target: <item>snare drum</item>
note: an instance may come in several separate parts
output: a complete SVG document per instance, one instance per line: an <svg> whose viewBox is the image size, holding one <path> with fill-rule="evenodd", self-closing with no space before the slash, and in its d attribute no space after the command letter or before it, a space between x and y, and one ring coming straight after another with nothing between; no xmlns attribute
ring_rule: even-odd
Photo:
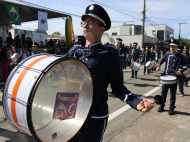
<svg viewBox="0 0 190 142"><path fill-rule="evenodd" d="M188 78L190 77L190 68L187 69L187 70L182 73Z"/></svg>
<svg viewBox="0 0 190 142"><path fill-rule="evenodd" d="M86 65L80 61L76 59L72 58L65 58L60 56L56 56L48 54L37 54L27 58L20 63L11 73L7 81L5 86L5 90L3 94L3 107L6 118L9 123L20 131L34 137L36 141L51 142L60 142L67 141L73 137L79 130L82 126L86 119L90 109L92 102L93 92L93 88L91 75Z"/></svg>
<svg viewBox="0 0 190 142"><path fill-rule="evenodd" d="M140 67L140 64L135 62L134 61L131 65L131 69L136 70L134 71L139 71Z"/></svg>
<svg viewBox="0 0 190 142"><path fill-rule="evenodd" d="M154 64L150 61L149 61L144 65L148 68L146 69L152 69L153 65Z"/></svg>
<svg viewBox="0 0 190 142"><path fill-rule="evenodd" d="M155 62L153 66L153 68L157 68L158 66L158 62Z"/></svg>
<svg viewBox="0 0 190 142"><path fill-rule="evenodd" d="M177 78L175 76L169 75L163 75L165 76L160 76L159 79L160 83L163 84L173 84L177 83Z"/></svg>

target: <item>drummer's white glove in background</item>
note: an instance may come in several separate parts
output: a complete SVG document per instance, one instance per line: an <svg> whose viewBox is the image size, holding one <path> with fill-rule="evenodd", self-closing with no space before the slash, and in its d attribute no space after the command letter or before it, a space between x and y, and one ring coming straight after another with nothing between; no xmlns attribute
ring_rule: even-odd
<svg viewBox="0 0 190 142"><path fill-rule="evenodd" d="M141 111L142 112L149 112L154 106L154 104L155 102L151 100L147 99L143 99L137 106L137 110Z"/></svg>

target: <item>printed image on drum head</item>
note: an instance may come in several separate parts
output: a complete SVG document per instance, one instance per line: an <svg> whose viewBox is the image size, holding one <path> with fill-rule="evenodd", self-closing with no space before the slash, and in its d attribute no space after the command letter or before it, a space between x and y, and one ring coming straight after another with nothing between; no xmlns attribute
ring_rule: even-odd
<svg viewBox="0 0 190 142"><path fill-rule="evenodd" d="M42 141L50 142L54 141L59 142L66 141L73 137L79 130L83 124L88 114L92 102L93 90L92 79L89 71L87 67L79 60L72 59L70 60L64 60L52 66L45 74L41 79L39 83L33 96L33 100L32 104L31 115L32 126L39 140Z"/></svg>

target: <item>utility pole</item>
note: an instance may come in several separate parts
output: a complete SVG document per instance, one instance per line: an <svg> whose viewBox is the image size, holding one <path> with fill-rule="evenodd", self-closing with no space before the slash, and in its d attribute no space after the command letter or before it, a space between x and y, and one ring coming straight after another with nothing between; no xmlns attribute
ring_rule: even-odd
<svg viewBox="0 0 190 142"><path fill-rule="evenodd" d="M181 24L187 24L187 22L185 23L186 22L182 23L179 23L179 39L178 40L180 45L180 38L181 28Z"/></svg>
<svg viewBox="0 0 190 142"><path fill-rule="evenodd" d="M144 33L145 19L145 6L146 0L144 0L144 6L142 14L143 12L143 19L142 32L142 49L144 49Z"/></svg>

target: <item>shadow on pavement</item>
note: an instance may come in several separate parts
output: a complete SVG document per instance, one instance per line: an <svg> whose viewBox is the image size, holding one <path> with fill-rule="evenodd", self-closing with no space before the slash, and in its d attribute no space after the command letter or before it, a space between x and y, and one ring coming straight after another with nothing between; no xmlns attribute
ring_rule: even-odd
<svg viewBox="0 0 190 142"><path fill-rule="evenodd" d="M153 81L158 81L158 79L154 79L146 78L139 78L140 80Z"/></svg>
<svg viewBox="0 0 190 142"><path fill-rule="evenodd" d="M14 132L1 128L0 129L0 137L8 138L9 139L4 142L37 142L32 138L30 137L25 134L23 134L19 132Z"/></svg>

